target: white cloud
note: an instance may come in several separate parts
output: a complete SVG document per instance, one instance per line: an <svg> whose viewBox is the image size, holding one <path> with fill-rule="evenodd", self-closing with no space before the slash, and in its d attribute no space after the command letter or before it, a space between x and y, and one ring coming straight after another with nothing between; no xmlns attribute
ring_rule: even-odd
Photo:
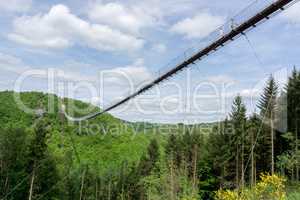
<svg viewBox="0 0 300 200"><path fill-rule="evenodd" d="M179 22L172 26L171 31L183 35L188 38L190 39L195 38L201 39L207 36L219 26L223 24L224 22L224 18L220 16L213 15L206 11L203 12L197 15L192 18L187 18Z"/></svg>
<svg viewBox="0 0 300 200"><path fill-rule="evenodd" d="M127 51L140 49L143 45L143 40L137 38L128 34L125 34L119 31L104 25L96 24L92 24L79 18L71 13L68 7L61 5L57 5L52 7L49 13L43 15L39 14L34 16L25 16L15 19L13 26L14 26L14 33L9 34L10 39L19 43L35 47L54 48L64 48L72 46L75 44L79 44L83 46L87 46L102 51Z"/></svg>
<svg viewBox="0 0 300 200"><path fill-rule="evenodd" d="M163 44L161 44L157 43L159 44L155 44L152 46L152 50L158 53L165 53L167 49L167 47Z"/></svg>
<svg viewBox="0 0 300 200"><path fill-rule="evenodd" d="M255 88L251 89L245 89L241 90L242 91L238 93L243 97L254 98L255 98L259 97L261 90L256 89L258 88Z"/></svg>
<svg viewBox="0 0 300 200"><path fill-rule="evenodd" d="M283 15L283 17L293 23L299 23L300 25L300 2L297 3L288 9L287 9Z"/></svg>
<svg viewBox="0 0 300 200"><path fill-rule="evenodd" d="M1 65L12 65L14 66L19 64L22 63L22 60L18 58L11 55L5 54L0 52L0 61Z"/></svg>
<svg viewBox="0 0 300 200"><path fill-rule="evenodd" d="M24 72L24 71L29 69L29 67L25 66L25 65L21 59L11 55L3 53L0 52L0 70L4 71L8 71L16 73L19 73L17 74Z"/></svg>
<svg viewBox="0 0 300 200"><path fill-rule="evenodd" d="M116 89L115 86L117 86L120 90L115 92L124 92L124 90L129 88L129 86L133 86L137 87L141 84L153 79L153 75L144 64L144 61L141 59L136 60L133 64L121 67L114 67L110 69L105 70L87 63L81 63L74 61L65 62L65 63L59 66L45 66L37 68L38 67L31 66L24 63L22 59L11 55L0 52L0 71L6 71L13 72L17 74L21 74L27 70L39 69L44 70L46 74L48 69L54 70L55 76L57 80L74 81L87 81L96 83L98 81L102 82L108 86L108 90L111 90L112 88ZM88 71L84 70L88 68ZM47 79L47 76L43 77ZM100 77L103 80L99 80Z"/></svg>
<svg viewBox="0 0 300 200"><path fill-rule="evenodd" d="M140 32L141 29L145 27L151 26L155 23L155 18L147 13L142 7L134 6L129 7L117 2L110 3L104 4L99 3L93 4L89 13L89 18L94 21L100 23L109 25L120 30L136 34Z"/></svg>
<svg viewBox="0 0 300 200"><path fill-rule="evenodd" d="M30 9L32 4L32 0L11 0L7 1L5 0L1 0L0 3L0 10L10 12L22 12L26 11Z"/></svg>
<svg viewBox="0 0 300 200"><path fill-rule="evenodd" d="M143 84L152 80L153 76L146 66L144 66L143 60L137 60L134 64L123 67L119 67L108 70L102 71L103 75L102 75L106 83L112 84L119 85L123 87L123 89L132 86L135 88L141 86L140 84Z"/></svg>

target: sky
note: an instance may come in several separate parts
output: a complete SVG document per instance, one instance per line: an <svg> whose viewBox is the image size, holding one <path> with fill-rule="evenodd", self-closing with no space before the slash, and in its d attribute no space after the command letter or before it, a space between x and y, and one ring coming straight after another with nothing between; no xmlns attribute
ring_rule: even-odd
<svg viewBox="0 0 300 200"><path fill-rule="evenodd" d="M0 0L0 90L31 91L38 91L54 93L62 97L68 97L86 101L104 108L126 96L168 69L209 43L209 34L251 4L254 0L231 0L227 1L207 0L117 0L113 1L103 0L88 0L84 1L74 0L9 0ZM247 38L241 37L172 78L110 113L127 121L144 121L166 123L187 123L210 122L224 119L230 111L233 98L237 95L241 95L248 109L248 113L257 112L257 101L268 78L272 74L282 89L292 69L300 64L300 2L296 4L247 33ZM273 0L260 0L261 4L265 4ZM240 20L247 16L241 15Z"/></svg>

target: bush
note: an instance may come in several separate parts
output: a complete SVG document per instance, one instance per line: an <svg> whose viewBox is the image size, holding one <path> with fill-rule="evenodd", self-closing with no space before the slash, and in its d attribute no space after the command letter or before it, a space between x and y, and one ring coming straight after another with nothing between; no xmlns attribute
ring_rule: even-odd
<svg viewBox="0 0 300 200"><path fill-rule="evenodd" d="M260 176L261 180L256 186L255 189L255 193L257 197L257 199L283 200L286 199L285 186L284 187L285 179L280 177L276 175L271 176L267 174L263 174Z"/></svg>
<svg viewBox="0 0 300 200"><path fill-rule="evenodd" d="M221 190L217 191L216 195L216 199L219 200L241 200L241 198L238 192L237 191L225 190Z"/></svg>
<svg viewBox="0 0 300 200"><path fill-rule="evenodd" d="M234 190L235 191L225 190L220 190L216 192L216 199L219 200L285 200L286 198L285 188L284 183L285 183L285 179L276 175L271 176L267 174L262 174L260 177L260 181L254 188L248 189L244 189L240 191Z"/></svg>

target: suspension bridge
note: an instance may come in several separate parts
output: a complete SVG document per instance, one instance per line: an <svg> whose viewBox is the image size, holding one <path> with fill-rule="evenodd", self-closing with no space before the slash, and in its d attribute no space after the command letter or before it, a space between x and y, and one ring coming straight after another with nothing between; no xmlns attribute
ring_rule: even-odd
<svg viewBox="0 0 300 200"><path fill-rule="evenodd" d="M67 119L71 121L77 122L92 119L96 117L112 110L126 103L132 99L151 89L155 86L168 79L180 72L184 69L190 67L197 62L217 51L229 43L244 35L249 31L278 14L297 2L299 0L257 0L243 10L237 15L233 17L220 27L211 33L206 39L205 45L196 49L192 49L189 56L184 56L184 58L163 73L159 73L157 77L152 80L136 91L122 99L98 112L83 117L75 118L70 116L66 113L64 105L62 109Z"/></svg>

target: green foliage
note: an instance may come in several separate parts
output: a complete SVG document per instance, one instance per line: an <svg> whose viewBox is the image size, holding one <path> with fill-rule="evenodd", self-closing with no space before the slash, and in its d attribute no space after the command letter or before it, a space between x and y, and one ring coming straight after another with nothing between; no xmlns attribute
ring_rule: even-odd
<svg viewBox="0 0 300 200"><path fill-rule="evenodd" d="M9 199L27 199L29 192L31 183L32 185L32 190L33 198L38 198L43 197L48 199L52 199L58 197L59 192L55 186L59 178L57 172L56 163L52 157L48 152L46 141L47 137L46 125L43 121L39 121L34 129L26 131L22 128L15 128L11 127L0 130L0 164L1 162L0 171L0 181L1 187L0 192L0 196Z"/></svg>
<svg viewBox="0 0 300 200"><path fill-rule="evenodd" d="M299 130L300 120L299 121L300 115L300 89L300 72L296 70L296 68L295 67L292 73L293 74L289 78L286 90L287 96L287 110L288 114L287 118L288 122L288 131L295 134L300 131Z"/></svg>
<svg viewBox="0 0 300 200"><path fill-rule="evenodd" d="M15 190L8 197L19 199L28 199L29 186L33 171L35 168L35 174L33 198L39 198L41 194L46 193L45 198L50 199L58 196L53 194L59 195L61 199L73 199L78 198L82 179L78 178L82 176L83 166L88 166L86 173L82 195L87 196L91 191L95 191L94 184L98 183L98 197L102 193L108 194L108 189L103 186L111 181L111 196L114 192L113 189L114 185L119 179L119 170L125 161L129 164L123 169L129 171L131 167L138 162L143 154L147 151L147 147L154 135L138 134L133 131L132 127L115 118L108 114L106 114L90 121L86 124L70 124L63 119L59 111L61 106L62 101L57 96L34 92L25 93L1 92L0 95L0 123L1 127L0 134L0 156L2 164L0 166L0 181L1 187L0 196L7 195L11 189L17 186ZM85 109L88 105L79 101L64 99L64 104L66 104L67 110L75 116L80 116L84 114ZM15 94L19 95L25 105L35 110L43 109L46 113L41 119L33 113L26 113L20 110L14 99ZM152 159L157 155L153 149L157 148L157 143L153 142L150 148L151 153L149 158ZM102 127L91 132L92 127L98 124ZM54 103L52 108L48 107L51 97ZM154 136L159 140L163 140L163 136ZM72 110L72 106L78 107L74 113ZM18 185L18 181L23 180L25 181ZM60 193L57 189L63 188ZM105 189L101 192L101 187ZM117 180L114 182L110 179Z"/></svg>
<svg viewBox="0 0 300 200"><path fill-rule="evenodd" d="M287 142L288 143L290 148L283 153L281 155L277 156L277 166L280 171L281 174L286 176L291 175L293 179L295 173L297 173L298 172L294 170L298 167L299 167L300 157L300 151L297 146L299 139L296 139L294 134L290 133L287 133L283 135L283 137Z"/></svg>
<svg viewBox="0 0 300 200"><path fill-rule="evenodd" d="M260 109L261 115L262 116L268 119L269 119L275 116L274 113L274 112L276 108L276 101L278 93L278 87L276 82L273 76L271 75L268 81L261 97L258 104L258 108Z"/></svg>
<svg viewBox="0 0 300 200"><path fill-rule="evenodd" d="M26 169L26 165L28 161L28 145L29 141L28 134L23 128L18 128L8 127L10 128L0 129L0 198L5 196L9 199L24 199L27 192L23 193L28 188L25 184L20 187L13 189L21 180L26 180L27 176Z"/></svg>
<svg viewBox="0 0 300 200"><path fill-rule="evenodd" d="M296 200L300 199L300 194L299 190L300 192L299 188L298 191L292 191L288 193L287 194L287 200Z"/></svg>
<svg viewBox="0 0 300 200"><path fill-rule="evenodd" d="M247 118L246 109L241 96L237 96L234 100L229 118L219 123L199 124L202 126L196 126L180 124L171 124L131 123L120 120L108 114L103 115L83 123L69 123L61 112L63 104L68 115L78 117L100 110L99 108L76 100L68 99L61 99L54 95L32 92L26 93L0 92L0 198L4 197L8 199L28 199L29 193L33 194L32 199L83 199L138 200L142 199L191 200L201 199L210 200L214 199L217 189L224 188L217 193L218 197L228 200L235 199L279 199L285 196L282 178L275 176L261 176L262 180L255 185L257 174L270 169L270 128L264 119L255 114ZM293 119L298 115L291 106L300 107L296 100L288 100L288 135L277 132L274 139L277 167L281 173L297 181L298 167L298 122ZM279 123L277 110L285 111L277 97L277 84L271 76L259 101L261 115L273 120L277 127ZM299 99L299 73L295 71L289 81L286 94L282 94L281 99L286 95L293 99ZM15 95L19 96L24 104L36 112L30 113L24 113L15 102ZM295 191L293 196L288 194L288 198L298 197ZM261 130L262 121L266 123ZM244 189L236 192L235 188ZM248 189L248 185L254 186Z"/></svg>
<svg viewBox="0 0 300 200"><path fill-rule="evenodd" d="M216 200L270 200L285 200L286 198L285 188L284 183L285 183L285 179L276 175L272 175L272 176L266 174L262 174L260 177L261 179L254 188L245 188L239 191L237 190L222 190L222 189L216 192Z"/></svg>
<svg viewBox="0 0 300 200"><path fill-rule="evenodd" d="M152 135L138 134L134 132L131 126L128 126L121 121L108 114L102 116L87 122L80 124L72 124L61 118L60 109L62 100L53 95L34 92L19 93L9 92L0 92L0 111L1 115L0 120L1 127L12 126L31 127L38 118L33 114L28 114L19 109L18 105L14 102L14 95L19 94L25 105L33 109L43 109L48 113L44 118L48 120L50 128L47 140L47 144L50 150L58 160L62 160L59 163L59 168L62 168L64 164L63 159L66 152L73 152L70 156L76 159L75 150L83 163L93 166L97 166L98 170L114 169L118 168L125 159L131 162L135 162L139 160L140 156L144 153L149 142L153 136ZM72 106L75 106L78 112L70 112L76 116L80 116L86 114L84 108L89 107L89 105L79 101L68 99L63 99L64 103L68 111L72 110ZM53 108L49 108L48 104L51 98L53 98ZM92 129L97 126L101 128ZM159 140L163 137L158 136ZM98 109L92 106L93 109ZM78 165L78 162L73 163Z"/></svg>

